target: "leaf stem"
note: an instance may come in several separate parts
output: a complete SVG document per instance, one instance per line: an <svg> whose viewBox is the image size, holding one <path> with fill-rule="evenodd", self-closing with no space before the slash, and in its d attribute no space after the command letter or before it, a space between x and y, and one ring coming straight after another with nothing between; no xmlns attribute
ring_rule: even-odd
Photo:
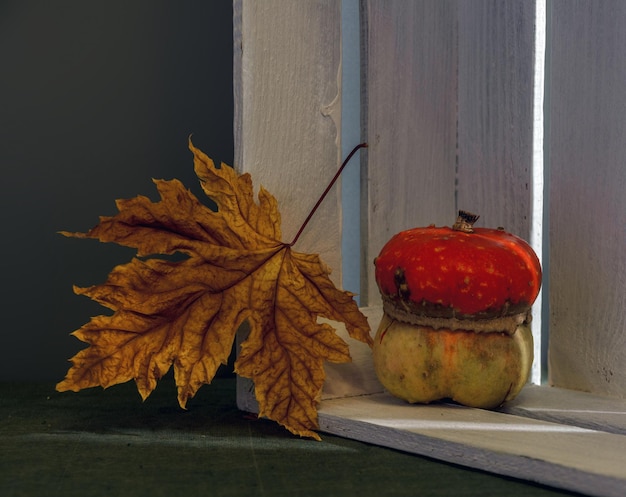
<svg viewBox="0 0 626 497"><path fill-rule="evenodd" d="M352 149L352 150L345 159L340 167L322 194L315 205L310 212L292 241L288 246L293 246L297 241L312 217L341 174L343 170L353 156L359 149L368 147L367 143L361 143Z"/></svg>

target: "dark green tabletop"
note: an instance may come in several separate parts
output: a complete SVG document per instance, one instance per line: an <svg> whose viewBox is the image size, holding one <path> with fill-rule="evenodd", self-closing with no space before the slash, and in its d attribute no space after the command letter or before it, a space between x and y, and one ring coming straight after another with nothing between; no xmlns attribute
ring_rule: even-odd
<svg viewBox="0 0 626 497"><path fill-rule="evenodd" d="M202 388L184 411L177 406L175 387L171 378L163 379L151 397L142 402L132 382L105 390L93 389L75 393L57 393L52 384L26 383L0 383L0 496L82 497L97 496L290 496L478 496L561 496L573 494L466 469L428 459L325 434L319 442L294 437L272 421L256 419L238 410L235 403L235 380L227 377L214 379L213 384Z"/></svg>

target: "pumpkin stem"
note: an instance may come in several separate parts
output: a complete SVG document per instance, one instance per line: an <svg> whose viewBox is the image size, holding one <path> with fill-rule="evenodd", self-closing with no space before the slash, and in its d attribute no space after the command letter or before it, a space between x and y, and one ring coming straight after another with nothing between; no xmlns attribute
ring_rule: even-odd
<svg viewBox="0 0 626 497"><path fill-rule="evenodd" d="M457 219L452 228L452 229L465 232L466 233L473 233L473 224L478 220L480 216L471 213L463 210L459 210Z"/></svg>

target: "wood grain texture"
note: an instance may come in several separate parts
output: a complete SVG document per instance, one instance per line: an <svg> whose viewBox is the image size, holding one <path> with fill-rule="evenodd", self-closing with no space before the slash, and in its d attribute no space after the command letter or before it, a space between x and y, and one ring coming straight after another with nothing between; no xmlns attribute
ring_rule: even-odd
<svg viewBox="0 0 626 497"><path fill-rule="evenodd" d="M497 0L487 0L479 2L459 2L458 155L458 172L457 203L458 207L481 215L480 225L494 228L499 226L529 241L530 236L531 214L533 111L535 0L504 2Z"/></svg>
<svg viewBox="0 0 626 497"><path fill-rule="evenodd" d="M491 411L444 404L412 405L384 393L343 399L324 400L320 409L320 425L322 430L347 437L495 473L525 479L594 496L623 497L626 484L626 472L623 459L626 436L499 413Z"/></svg>
<svg viewBox="0 0 626 497"><path fill-rule="evenodd" d="M377 302L378 291L371 273L371 261L394 233L414 226L451 223L458 206L481 214L483 226L499 226L528 239L531 232L534 2L459 2L455 0L414 2L362 0L366 24L364 126L368 142L366 192L368 207L364 260L370 261L368 281L369 304ZM548 130L550 201L550 230L551 382L560 387L619 397L626 393L626 175L626 58L626 4L620 1L580 2L553 0L551 15ZM330 365L319 416L322 430L359 440L597 496L623 496L626 483L623 403L549 387L526 387L515 401L495 412L448 405L410 406L382 392L372 372L371 354L356 345L352 365ZM320 36L334 36L338 15L333 5L315 2L293 4L274 0L260 4L235 2L240 15L240 55L236 126L238 161L296 213L317 188L316 173L301 160L337 161L336 134L337 64L328 64L338 39L320 43ZM333 232L339 210L325 213L302 245L324 254L339 250ZM243 410L257 411L251 382L238 378L238 405ZM292 150L287 146L304 133L304 146ZM301 66L304 59L317 65L312 73ZM282 33L274 33L280 15Z"/></svg>
<svg viewBox="0 0 626 497"><path fill-rule="evenodd" d="M322 401L329 399L363 395L383 392L384 388L379 382L374 369L372 351L369 345L350 338L347 331L342 323L320 320L326 322L335 328L337 335L343 339L350 346L351 363L334 363L326 362L325 367L325 373L326 377L321 397ZM370 333L373 339L383 315L382 306L361 308L369 323L371 329Z"/></svg>
<svg viewBox="0 0 626 497"><path fill-rule="evenodd" d="M533 199L536 193L541 197L544 191L533 192L533 149L535 61L535 0L504 2L497 0L486 0L479 2L459 2L459 49L457 207L481 215L477 225L494 228L500 226L532 243L533 226L541 228L541 214L533 219ZM533 312L535 319L532 326L535 342L535 359L532 372L532 381L540 383L545 361L546 340L541 338L541 303L538 299ZM543 135L543 128L534 131Z"/></svg>
<svg viewBox="0 0 626 497"><path fill-rule="evenodd" d="M557 386L624 398L626 394L626 87L626 3L619 1L591 2L572 2L555 0L552 4L550 90L550 146L549 150L550 186L550 345L549 349L550 381Z"/></svg>
<svg viewBox="0 0 626 497"><path fill-rule="evenodd" d="M339 166L339 138L341 101L338 77L341 73L340 16L340 3L319 1L295 2L288 0L269 0L262 2L234 2L235 49L234 53L235 137L235 166L240 171L251 173L256 187L262 185L278 199L282 216L283 240L290 242ZM339 190L336 185L318 211L295 247L297 251L318 253L333 270L333 279L340 284L341 267L340 208Z"/></svg>
<svg viewBox="0 0 626 497"><path fill-rule="evenodd" d="M416 2L371 0L365 3L365 16L367 21L365 82L366 88L365 125L368 144L367 157L368 234L364 258L368 263L368 305L376 304L380 296L373 277L373 260L387 240L399 231L421 225L452 223L455 217L456 95L457 56L456 19L456 0L433 0Z"/></svg>
<svg viewBox="0 0 626 497"><path fill-rule="evenodd" d="M626 484L626 402L558 388L534 386L526 386L517 398L495 411L469 408L450 403L435 403L428 405L411 405L384 392L374 376L371 352L355 341L348 339L353 359L352 363L339 365L327 364L327 380L319 409L320 429L326 432L474 468L596 496L621 497ZM251 381L238 378L237 398L240 409L258 412ZM380 307L362 308L373 328L373 334L382 311ZM242 329L240 338L245 338L246 330ZM345 338L345 329L338 332Z"/></svg>
<svg viewBox="0 0 626 497"><path fill-rule="evenodd" d="M553 387L533 385L527 385L515 399L503 405L498 411L510 414L548 421L617 434L626 435L626 401L618 399L581 392ZM622 458L626 464L626 446Z"/></svg>

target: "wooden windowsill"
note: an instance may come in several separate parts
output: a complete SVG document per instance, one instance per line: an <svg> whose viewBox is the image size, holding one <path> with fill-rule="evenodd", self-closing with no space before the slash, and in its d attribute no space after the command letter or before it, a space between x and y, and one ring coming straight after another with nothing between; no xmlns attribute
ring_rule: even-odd
<svg viewBox="0 0 626 497"><path fill-rule="evenodd" d="M337 331L350 343L353 363L328 366L326 383L319 411L320 431L491 472L596 496L622 497L626 488L626 401L545 386L527 385L515 400L495 411L476 409L452 404L410 405L385 393L374 375L369 348L346 337L345 329ZM243 410L258 412L251 382L238 377L238 406ZM381 308L363 308L374 330L381 314Z"/></svg>

